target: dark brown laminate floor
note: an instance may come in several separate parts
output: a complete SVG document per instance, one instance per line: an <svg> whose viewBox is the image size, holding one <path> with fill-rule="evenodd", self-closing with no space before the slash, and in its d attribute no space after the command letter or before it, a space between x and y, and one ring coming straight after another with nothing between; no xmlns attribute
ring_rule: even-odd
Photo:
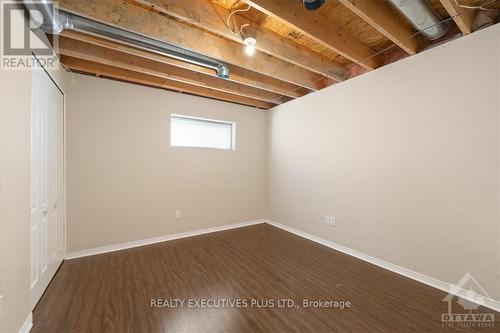
<svg viewBox="0 0 500 333"><path fill-rule="evenodd" d="M34 332L300 332L500 332L500 314L496 313L495 328L450 328L441 326L441 314L447 312L447 304L442 301L445 293L299 237L266 224L253 226L193 237L122 251L65 261L51 283L34 311ZM293 299L299 306L305 300L349 300L353 305L343 310L332 308L278 307L278 299ZM243 308L219 307L188 307L188 299L229 300L241 300ZM151 299L185 299L184 307L151 308ZM480 308L481 312L494 313L490 309ZM251 299L260 300L252 305Z"/></svg>

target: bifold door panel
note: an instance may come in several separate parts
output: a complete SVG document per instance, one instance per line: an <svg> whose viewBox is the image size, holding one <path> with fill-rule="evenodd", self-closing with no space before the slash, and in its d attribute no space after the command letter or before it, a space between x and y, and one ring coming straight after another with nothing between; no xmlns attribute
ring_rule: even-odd
<svg viewBox="0 0 500 333"><path fill-rule="evenodd" d="M31 135L31 274L31 303L34 308L62 261L64 254L64 236L65 230L64 199L64 98L61 92L41 66L37 65L34 69L32 75Z"/></svg>

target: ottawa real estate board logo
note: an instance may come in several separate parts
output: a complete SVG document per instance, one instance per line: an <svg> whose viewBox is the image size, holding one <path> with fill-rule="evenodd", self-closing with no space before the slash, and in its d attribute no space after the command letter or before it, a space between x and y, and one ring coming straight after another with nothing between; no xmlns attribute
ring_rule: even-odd
<svg viewBox="0 0 500 333"><path fill-rule="evenodd" d="M40 0L24 1L2 1L0 7L1 28L0 35L1 40L0 47L0 66L2 70L23 70L33 68L37 63L48 69L56 68L58 63L58 59L52 49L57 49L58 43L57 35L46 35L40 28L44 21L44 17L41 12L36 9L38 4L44 2Z"/></svg>
<svg viewBox="0 0 500 333"><path fill-rule="evenodd" d="M493 310L489 311L483 306L487 301L494 302L488 294L474 278L470 273L466 273L456 285L451 285L450 293L447 294L442 301L448 303L448 312L441 315L442 327L460 327L464 328L477 327L495 327L495 314Z"/></svg>

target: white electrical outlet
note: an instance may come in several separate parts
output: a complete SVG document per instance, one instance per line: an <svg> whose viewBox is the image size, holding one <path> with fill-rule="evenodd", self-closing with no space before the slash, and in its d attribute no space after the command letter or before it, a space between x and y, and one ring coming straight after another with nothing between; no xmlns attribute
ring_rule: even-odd
<svg viewBox="0 0 500 333"><path fill-rule="evenodd" d="M177 219L181 219L181 210L176 210L175 213L175 218Z"/></svg>
<svg viewBox="0 0 500 333"><path fill-rule="evenodd" d="M328 225L335 226L336 222L336 218L333 216L325 216L324 223Z"/></svg>
<svg viewBox="0 0 500 333"><path fill-rule="evenodd" d="M333 226L335 226L336 222L336 218L334 216L330 216L329 220L330 222L329 224Z"/></svg>

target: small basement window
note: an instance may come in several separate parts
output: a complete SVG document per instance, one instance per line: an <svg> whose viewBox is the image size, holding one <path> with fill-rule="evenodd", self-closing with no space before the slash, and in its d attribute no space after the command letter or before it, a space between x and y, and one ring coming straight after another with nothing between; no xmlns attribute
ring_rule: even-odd
<svg viewBox="0 0 500 333"><path fill-rule="evenodd" d="M176 147L185 147L208 148L231 150L235 150L235 131L236 123L224 121L200 118L190 117L173 114L171 115L170 140L171 146Z"/></svg>

